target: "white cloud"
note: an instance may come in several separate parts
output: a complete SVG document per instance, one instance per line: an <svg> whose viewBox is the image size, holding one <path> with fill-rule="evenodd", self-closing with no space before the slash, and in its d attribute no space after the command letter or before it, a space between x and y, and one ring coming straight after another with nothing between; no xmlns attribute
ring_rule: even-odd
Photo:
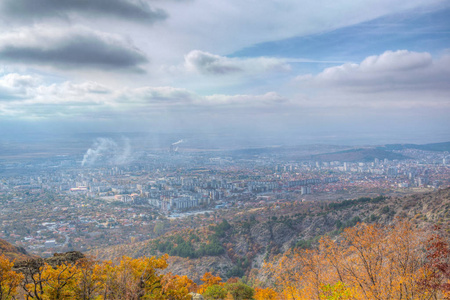
<svg viewBox="0 0 450 300"><path fill-rule="evenodd" d="M287 98L280 95L274 92L270 92L260 95L215 95L207 96L202 98L201 102L210 105L222 105L249 106L275 106L284 104L289 102Z"/></svg>
<svg viewBox="0 0 450 300"><path fill-rule="evenodd" d="M287 99L273 92L257 95L226 95L218 94L207 96L199 95L186 89L171 87L153 87L147 86L136 88L113 88L94 82L73 83L68 81L58 84L44 84L31 76L24 76L17 74L7 74L0 78L0 93L3 93L2 98L10 100L0 102L0 115L21 118L57 118L63 116L69 118L77 117L83 115L94 120L99 114L112 120L117 116L124 117L151 114L168 111L177 111L173 114L206 110L237 109L251 109L269 107L277 107L286 103Z"/></svg>
<svg viewBox="0 0 450 300"><path fill-rule="evenodd" d="M29 75L23 75L15 73L9 73L0 78L0 101L3 100L3 101L10 100L27 97L28 94L32 93L32 89L37 85L38 79Z"/></svg>
<svg viewBox="0 0 450 300"><path fill-rule="evenodd" d="M399 50L394 52L392 51L387 51L380 55L369 56L365 60L361 62L360 67L361 71L370 72L389 72L391 71L396 72L400 72L407 71L424 68L432 64L432 58L430 54L425 52L421 53L414 52L410 52L406 50Z"/></svg>
<svg viewBox="0 0 450 300"><path fill-rule="evenodd" d="M424 52L421 53L402 50L396 51L387 51L382 54L368 57L358 64L354 63L350 63L326 69L317 75L303 75L296 78L302 87L330 88L360 93L376 93L390 91L403 91L407 93L412 91L423 92L437 91L442 90L450 93L450 87L448 83L450 80L450 55L445 55L437 59L433 58L430 53Z"/></svg>

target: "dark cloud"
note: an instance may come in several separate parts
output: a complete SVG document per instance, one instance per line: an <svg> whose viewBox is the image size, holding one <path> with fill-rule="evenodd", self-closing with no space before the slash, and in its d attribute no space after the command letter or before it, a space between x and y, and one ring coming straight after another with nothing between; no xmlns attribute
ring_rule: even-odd
<svg viewBox="0 0 450 300"><path fill-rule="evenodd" d="M234 73L243 71L236 62L231 62L228 58L197 50L189 52L185 57L185 62L188 67L196 70L206 74L220 75Z"/></svg>
<svg viewBox="0 0 450 300"><path fill-rule="evenodd" d="M160 9L155 9L149 6L147 2L140 0L2 0L0 6L4 18L26 21L45 18L68 18L74 14L83 16L98 17L116 17L133 21L154 22L163 20L167 18L166 12Z"/></svg>
<svg viewBox="0 0 450 300"><path fill-rule="evenodd" d="M116 37L87 30L79 30L71 29L67 31L58 31L33 29L24 31L16 34L10 34L6 36L0 36L0 60L12 63L21 63L43 65L48 65L60 68L95 68L105 70L124 69L134 71L142 71L141 64L147 63L147 58L137 49L129 45L124 41Z"/></svg>
<svg viewBox="0 0 450 300"><path fill-rule="evenodd" d="M185 55L185 66L189 70L198 72L209 75L225 75L242 73L251 74L259 74L262 72L286 72L291 70L290 66L284 60L275 58L266 57L244 58L231 58L224 56L217 55L198 50L194 50Z"/></svg>

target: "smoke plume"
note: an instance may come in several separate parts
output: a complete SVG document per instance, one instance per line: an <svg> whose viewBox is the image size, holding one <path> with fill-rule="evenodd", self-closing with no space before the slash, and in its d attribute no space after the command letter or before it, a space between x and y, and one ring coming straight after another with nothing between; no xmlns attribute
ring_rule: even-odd
<svg viewBox="0 0 450 300"><path fill-rule="evenodd" d="M180 140L174 143L172 143L172 146L179 144L183 142L183 139Z"/></svg>
<svg viewBox="0 0 450 300"><path fill-rule="evenodd" d="M109 164L122 165L132 162L131 147L129 139L124 138L121 143L117 143L117 142L110 138L97 138L94 143L92 147L88 149L84 155L82 162L82 166L90 166L101 163Z"/></svg>

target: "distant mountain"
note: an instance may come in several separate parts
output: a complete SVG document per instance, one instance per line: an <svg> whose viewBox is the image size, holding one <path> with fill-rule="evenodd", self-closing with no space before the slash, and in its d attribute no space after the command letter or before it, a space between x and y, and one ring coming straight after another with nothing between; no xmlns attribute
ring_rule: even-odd
<svg viewBox="0 0 450 300"><path fill-rule="evenodd" d="M224 154L231 156L235 158L252 158L260 156L274 155L287 158L296 159L306 156L311 155L326 153L345 150L353 148L349 146L335 145L312 144L310 145L288 146L276 146L268 147L252 148L238 149L229 151L225 151Z"/></svg>
<svg viewBox="0 0 450 300"><path fill-rule="evenodd" d="M9 258L9 259L14 260L14 259L18 261L24 260L34 257L30 255L29 255L24 248L14 246L8 242L4 240L0 239L0 254L2 254Z"/></svg>
<svg viewBox="0 0 450 300"><path fill-rule="evenodd" d="M409 157L381 149L367 148L369 149L362 148L358 149L354 149L336 152L324 154L314 155L307 158L311 160L322 161L332 161L355 162L373 162L376 158L380 160L388 159L389 160L401 160L408 159Z"/></svg>
<svg viewBox="0 0 450 300"><path fill-rule="evenodd" d="M427 151L437 151L441 152L448 151L450 152L450 142L443 142L441 143L434 143L418 145L416 144L389 144L379 148L379 149L390 150L398 150L411 149L415 149Z"/></svg>

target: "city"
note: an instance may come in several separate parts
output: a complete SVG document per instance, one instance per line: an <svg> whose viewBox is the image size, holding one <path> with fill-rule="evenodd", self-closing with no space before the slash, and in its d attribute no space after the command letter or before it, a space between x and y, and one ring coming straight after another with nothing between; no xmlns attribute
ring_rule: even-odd
<svg viewBox="0 0 450 300"><path fill-rule="evenodd" d="M82 166L79 156L62 156L31 161L3 161L1 165L0 196L2 200L0 237L37 255L49 256L54 252L74 250L86 251L101 247L124 244L129 241L141 241L157 237L166 232L186 225L185 218L191 218L195 224L207 224L215 211L235 211L246 210L276 204L296 202L325 202L352 199L362 196L399 195L430 191L450 186L449 151L440 152L411 149L398 150L391 152L404 158L391 160L375 158L372 162L365 158L360 161L324 161L323 155L301 160L288 160L295 150L291 149L282 155L277 149L268 151L254 151L224 152L210 151L192 152L171 148L167 150L142 152L140 158L129 163L117 165L107 157L108 151L99 152L94 164Z"/></svg>

